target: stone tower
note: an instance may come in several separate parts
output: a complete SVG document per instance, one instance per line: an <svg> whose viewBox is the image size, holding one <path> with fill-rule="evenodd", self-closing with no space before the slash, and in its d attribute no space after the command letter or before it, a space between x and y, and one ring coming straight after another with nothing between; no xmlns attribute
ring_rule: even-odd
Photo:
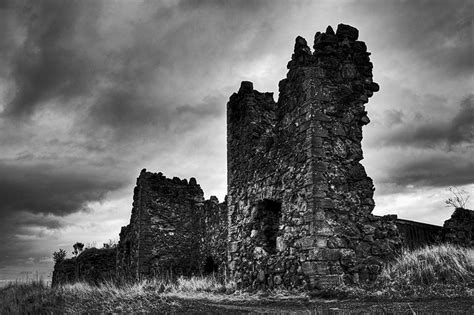
<svg viewBox="0 0 474 315"><path fill-rule="evenodd" d="M372 81L372 67L365 43L358 40L358 29L340 23L335 33L329 25L325 33L316 32L313 53L302 36L297 38L286 78L279 82L279 102L274 102L272 93L259 93L250 82L242 82L239 91L231 96L227 106L228 140L228 256L230 275L240 286L253 288L292 287L326 288L336 286L343 278L355 282L368 280L376 275L381 264L400 244L393 218L376 218L371 213L374 207L373 184L360 163L362 159L362 126L370 122L364 107L368 100L380 87Z"/></svg>

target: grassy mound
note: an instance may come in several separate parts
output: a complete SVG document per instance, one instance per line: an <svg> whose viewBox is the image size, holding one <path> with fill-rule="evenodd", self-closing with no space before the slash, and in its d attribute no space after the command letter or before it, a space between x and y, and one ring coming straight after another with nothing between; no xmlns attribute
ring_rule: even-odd
<svg viewBox="0 0 474 315"><path fill-rule="evenodd" d="M384 268L374 284L355 286L340 285L331 295L335 296L366 298L378 297L387 298L403 298L470 297L474 297L474 249L465 248L449 244L430 246L414 250L404 250L402 254Z"/></svg>
<svg viewBox="0 0 474 315"><path fill-rule="evenodd" d="M470 249L448 244L429 246L412 251L405 251L391 264L384 269L376 284L376 288L381 292L390 295L395 294L405 296L472 296L474 292L474 249Z"/></svg>

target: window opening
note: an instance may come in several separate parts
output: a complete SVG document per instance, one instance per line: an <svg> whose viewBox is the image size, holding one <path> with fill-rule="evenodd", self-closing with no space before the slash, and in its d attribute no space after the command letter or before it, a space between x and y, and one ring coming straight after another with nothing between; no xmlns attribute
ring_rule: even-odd
<svg viewBox="0 0 474 315"><path fill-rule="evenodd" d="M281 202L265 199L258 202L257 205L256 228L259 230L259 240L258 242L267 252L272 253L276 252L276 240L278 235L281 215Z"/></svg>

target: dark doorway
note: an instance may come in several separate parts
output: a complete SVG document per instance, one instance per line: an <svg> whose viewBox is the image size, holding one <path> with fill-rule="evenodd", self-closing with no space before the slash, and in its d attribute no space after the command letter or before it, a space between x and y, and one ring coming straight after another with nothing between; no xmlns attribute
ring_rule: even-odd
<svg viewBox="0 0 474 315"><path fill-rule="evenodd" d="M258 202L257 205L257 215L255 219L256 227L259 231L260 235L259 239L262 246L270 253L276 252L276 241L278 234L281 215L281 202L266 199Z"/></svg>
<svg viewBox="0 0 474 315"><path fill-rule="evenodd" d="M212 274L217 272L218 270L218 266L215 262L213 258L210 256L208 256L205 261L204 267L203 269L203 273L206 275Z"/></svg>

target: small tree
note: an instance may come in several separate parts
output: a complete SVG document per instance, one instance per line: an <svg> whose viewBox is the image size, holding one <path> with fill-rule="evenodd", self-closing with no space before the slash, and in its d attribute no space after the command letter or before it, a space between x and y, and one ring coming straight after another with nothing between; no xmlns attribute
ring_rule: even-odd
<svg viewBox="0 0 474 315"><path fill-rule="evenodd" d="M84 244L79 242L78 242L73 245L74 251L72 253L76 256L82 252L84 247Z"/></svg>
<svg viewBox="0 0 474 315"><path fill-rule="evenodd" d="M63 249L59 249L59 251L53 253L53 259L55 263L58 263L64 260L66 256L66 251Z"/></svg>
<svg viewBox="0 0 474 315"><path fill-rule="evenodd" d="M456 187L450 187L447 189L451 192L452 196L446 200L445 201L446 207L464 208L468 201L470 197L466 190L460 189Z"/></svg>
<svg viewBox="0 0 474 315"><path fill-rule="evenodd" d="M117 240L115 239L109 239L107 243L103 243L103 248L107 249L112 248L116 248L117 246Z"/></svg>

